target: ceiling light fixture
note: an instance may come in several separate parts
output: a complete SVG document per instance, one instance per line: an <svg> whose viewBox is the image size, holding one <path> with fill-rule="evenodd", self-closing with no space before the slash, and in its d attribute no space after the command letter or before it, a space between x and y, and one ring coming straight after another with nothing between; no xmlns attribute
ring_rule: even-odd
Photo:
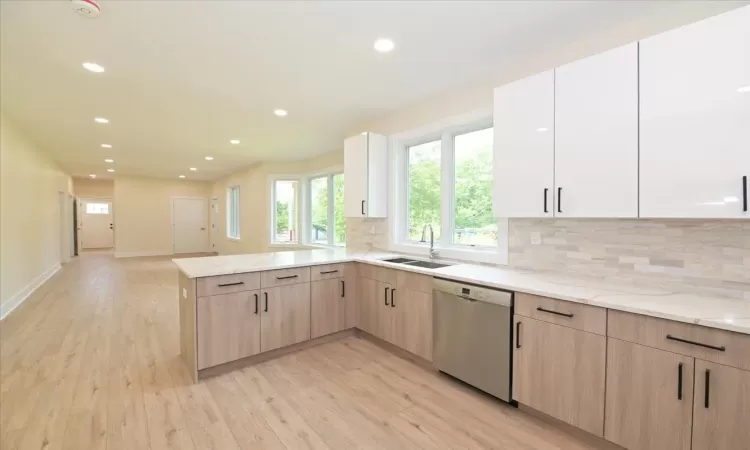
<svg viewBox="0 0 750 450"><path fill-rule="evenodd" d="M110 158L103 160L107 163L112 163L115 161L112 159L108 159Z"/></svg>
<svg viewBox="0 0 750 450"><path fill-rule="evenodd" d="M107 168L107 172L113 173L114 171L115 173L115 169L110 169L112 168L108 169Z"/></svg>
<svg viewBox="0 0 750 450"><path fill-rule="evenodd" d="M100 117L98 117L94 119L96 123L105 124L106 124L110 121L108 119Z"/></svg>
<svg viewBox="0 0 750 450"><path fill-rule="evenodd" d="M288 114L289 113L285 110L281 109L275 109L274 112L275 115L281 117L287 116Z"/></svg>
<svg viewBox="0 0 750 450"><path fill-rule="evenodd" d="M179 175L179 179L180 177L181 179L185 178L185 175Z"/></svg>
<svg viewBox="0 0 750 450"><path fill-rule="evenodd" d="M737 89L737 92L741 93L745 93L750 92L750 85L746 85L748 86L743 86Z"/></svg>
<svg viewBox="0 0 750 450"><path fill-rule="evenodd" d="M210 161L212 161L214 158L211 156L207 156L206 155L205 160Z"/></svg>
<svg viewBox="0 0 750 450"><path fill-rule="evenodd" d="M197 168L193 167L189 168L190 171L197 171Z"/></svg>
<svg viewBox="0 0 750 450"><path fill-rule="evenodd" d="M240 142L240 141L235 139L231 140L230 139L230 144L236 145L241 143Z"/></svg>
<svg viewBox="0 0 750 450"><path fill-rule="evenodd" d="M96 178L96 174L90 174L89 177L93 179L94 178Z"/></svg>
<svg viewBox="0 0 750 450"><path fill-rule="evenodd" d="M374 49L379 52L384 53L390 52L395 48L395 44L391 39L383 38L378 38L374 43Z"/></svg>
<svg viewBox="0 0 750 450"><path fill-rule="evenodd" d="M104 67L98 64L91 62L85 62L81 65L87 70L96 73L101 73L105 71Z"/></svg>
<svg viewBox="0 0 750 450"><path fill-rule="evenodd" d="M112 145L110 144L101 144L101 147L104 148L112 148Z"/></svg>

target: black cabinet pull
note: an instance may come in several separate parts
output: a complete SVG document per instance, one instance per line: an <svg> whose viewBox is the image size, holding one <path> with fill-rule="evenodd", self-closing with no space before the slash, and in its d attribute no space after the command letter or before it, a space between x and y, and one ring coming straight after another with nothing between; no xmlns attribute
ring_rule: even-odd
<svg viewBox="0 0 750 450"><path fill-rule="evenodd" d="M388 288L385 288L384 291L384 295L385 305L388 306L389 306L388 299Z"/></svg>
<svg viewBox="0 0 750 450"><path fill-rule="evenodd" d="M540 307L535 308L539 311L557 315L562 316L569 318L573 318L575 314L569 313L563 313L551 310L550 310Z"/></svg>
<svg viewBox="0 0 750 450"><path fill-rule="evenodd" d="M544 191L544 213L548 213L548 207L547 200L548 188L545 188Z"/></svg>
<svg viewBox="0 0 750 450"><path fill-rule="evenodd" d="M746 212L748 211L748 178L747 176L743 176L743 211Z"/></svg>
<svg viewBox="0 0 750 450"><path fill-rule="evenodd" d="M710 390L710 370L706 369L705 374L705 389L704 406L707 410L709 408Z"/></svg>
<svg viewBox="0 0 750 450"><path fill-rule="evenodd" d="M345 281L343 280L341 280L341 292L342 292L341 296L342 298L345 297Z"/></svg>
<svg viewBox="0 0 750 450"><path fill-rule="evenodd" d="M521 322L520 321L516 323L516 349L520 349L521 348L520 335Z"/></svg>
<svg viewBox="0 0 750 450"><path fill-rule="evenodd" d="M678 400L682 400L683 392L683 363L679 363L678 366L678 389L677 396Z"/></svg>
<svg viewBox="0 0 750 450"><path fill-rule="evenodd" d="M680 342L703 347L719 351L726 351L726 348L723 346L715 346L701 343L684 339L667 334L666 339Z"/></svg>
<svg viewBox="0 0 750 450"><path fill-rule="evenodd" d="M394 297L395 289L391 289L391 307L395 307Z"/></svg>
<svg viewBox="0 0 750 450"><path fill-rule="evenodd" d="M255 302L255 310L254 314L256 314L257 315L259 311L259 298L258 294L254 294Z"/></svg>
<svg viewBox="0 0 750 450"><path fill-rule="evenodd" d="M265 301L265 305L264 312L268 312L268 294L266 291L264 294Z"/></svg>
<svg viewBox="0 0 750 450"><path fill-rule="evenodd" d="M561 196L562 188L560 187L558 187L557 201L558 211L560 213L562 213L561 208Z"/></svg>
<svg viewBox="0 0 750 450"><path fill-rule="evenodd" d="M243 282L236 282L234 283L218 284L218 287L226 287L231 286L242 285L245 283Z"/></svg>
<svg viewBox="0 0 750 450"><path fill-rule="evenodd" d="M339 271L337 270L333 270L331 271L321 271L320 274L329 274L336 273Z"/></svg>
<svg viewBox="0 0 750 450"><path fill-rule="evenodd" d="M361 214L363 215L367 214L365 212L365 200L362 200L361 203Z"/></svg>
<svg viewBox="0 0 750 450"><path fill-rule="evenodd" d="M299 276L297 275L291 275L293 276L277 277L276 278L277 280L281 280L297 278Z"/></svg>

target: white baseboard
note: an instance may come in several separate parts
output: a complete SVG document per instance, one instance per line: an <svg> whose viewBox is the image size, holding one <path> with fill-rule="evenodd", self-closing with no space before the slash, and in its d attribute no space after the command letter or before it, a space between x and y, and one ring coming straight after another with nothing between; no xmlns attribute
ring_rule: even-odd
<svg viewBox="0 0 750 450"><path fill-rule="evenodd" d="M22 303L37 289L62 268L60 264L56 264L37 277L29 283L21 290L14 295L7 301L0 306L0 320L2 320Z"/></svg>
<svg viewBox="0 0 750 450"><path fill-rule="evenodd" d="M170 251L147 251L125 252L119 252L115 251L114 254L115 258L141 257L158 256L171 256L173 253Z"/></svg>

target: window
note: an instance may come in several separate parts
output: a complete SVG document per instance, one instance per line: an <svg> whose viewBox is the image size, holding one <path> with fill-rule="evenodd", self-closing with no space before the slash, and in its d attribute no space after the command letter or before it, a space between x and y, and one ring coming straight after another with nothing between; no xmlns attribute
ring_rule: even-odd
<svg viewBox="0 0 750 450"><path fill-rule="evenodd" d="M227 238L240 239L240 190L239 186L235 186L227 188Z"/></svg>
<svg viewBox="0 0 750 450"><path fill-rule="evenodd" d="M298 231L299 227L298 223L299 201L299 180L276 180L273 182L272 195L272 243L289 244L298 243Z"/></svg>
<svg viewBox="0 0 750 450"><path fill-rule="evenodd" d="M431 225L434 231L435 246L444 249L454 248L458 250L469 247L494 251L498 244L497 222L492 211L492 189L493 128L485 121L483 126L478 123L471 127L456 127L429 134L427 138L407 141L407 145L402 145L403 152L400 160L402 187L397 190L396 242L411 246L420 243L424 226Z"/></svg>
<svg viewBox="0 0 750 450"><path fill-rule="evenodd" d="M345 220L343 208L344 177L342 173L314 177L309 180L310 204L310 229L309 242L316 244L345 246Z"/></svg>
<svg viewBox="0 0 750 450"><path fill-rule="evenodd" d="M109 203L86 203L86 214L98 214L105 215L109 214Z"/></svg>

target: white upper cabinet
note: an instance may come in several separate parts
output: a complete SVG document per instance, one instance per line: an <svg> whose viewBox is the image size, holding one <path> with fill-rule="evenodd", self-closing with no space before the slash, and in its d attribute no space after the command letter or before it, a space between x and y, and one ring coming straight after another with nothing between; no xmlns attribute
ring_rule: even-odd
<svg viewBox="0 0 750 450"><path fill-rule="evenodd" d="M640 217L655 218L750 218L747 206L750 172L750 7L744 7L640 41Z"/></svg>
<svg viewBox="0 0 750 450"><path fill-rule="evenodd" d="M387 137L372 133L364 133L359 135L348 138L344 141L344 212L346 217L377 218L387 218L388 166Z"/></svg>
<svg viewBox="0 0 750 450"><path fill-rule="evenodd" d="M555 125L554 144L555 190L555 217L598 218L638 218L638 43L632 43L559 67L555 69L554 108Z"/></svg>
<svg viewBox="0 0 750 450"><path fill-rule="evenodd" d="M493 198L495 217L526 218L553 217L554 155L554 72L551 70L496 88L494 94L494 150L493 165L494 193Z"/></svg>

